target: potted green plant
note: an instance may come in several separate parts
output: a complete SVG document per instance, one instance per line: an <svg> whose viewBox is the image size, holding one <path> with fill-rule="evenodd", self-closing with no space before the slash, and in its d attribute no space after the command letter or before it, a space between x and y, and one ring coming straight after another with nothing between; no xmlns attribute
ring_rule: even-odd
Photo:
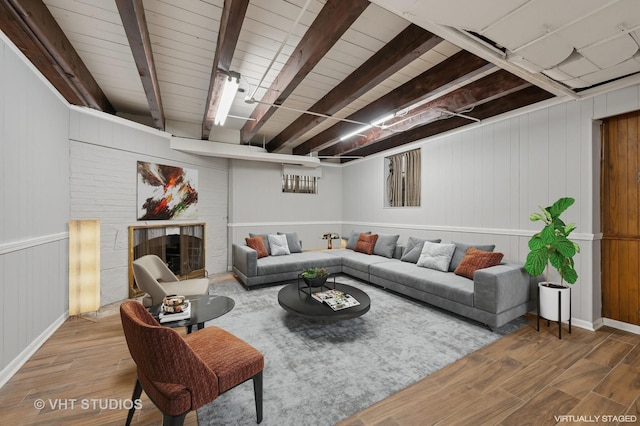
<svg viewBox="0 0 640 426"><path fill-rule="evenodd" d="M324 285L329 275L329 271L325 268L319 267L312 267L304 270L301 274L301 276L306 284L311 287L319 287Z"/></svg>
<svg viewBox="0 0 640 426"><path fill-rule="evenodd" d="M557 321L566 321L570 319L570 294L569 287L564 283L573 284L577 281L578 275L576 271L573 258L580 250L578 244L570 240L569 236L576 228L575 222L567 224L559 217L576 201L572 198L565 197L558 200L550 206L545 208L540 208L541 212L535 212L530 215L531 222L541 221L545 225L541 231L533 235L528 244L530 251L527 256L525 268L530 275L537 276L545 272L545 281L539 283L540 295L540 316L548 320ZM550 267L555 268L560 278L560 283L550 282ZM558 292L561 292L561 303L562 319L558 312Z"/></svg>

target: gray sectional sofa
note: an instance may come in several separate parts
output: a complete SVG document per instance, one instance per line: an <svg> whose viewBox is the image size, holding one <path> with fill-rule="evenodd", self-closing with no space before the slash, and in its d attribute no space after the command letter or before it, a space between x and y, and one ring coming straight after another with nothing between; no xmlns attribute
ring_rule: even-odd
<svg viewBox="0 0 640 426"><path fill-rule="evenodd" d="M394 250L385 250L385 255L361 253L350 248L329 250L299 252L284 256L269 256L258 259L256 251L244 245L234 244L232 250L233 270L245 287L250 288L259 285L295 280L300 272L307 267L325 267L332 273L343 273L381 287L450 311L485 324L493 329L501 326L535 308L536 288L539 277L532 277L524 270L522 262L503 261L498 265L478 270L473 273L473 280L453 273L469 245L456 243L456 250L448 272L421 267L404 256L405 246L395 245ZM475 246L483 250L487 246Z"/></svg>

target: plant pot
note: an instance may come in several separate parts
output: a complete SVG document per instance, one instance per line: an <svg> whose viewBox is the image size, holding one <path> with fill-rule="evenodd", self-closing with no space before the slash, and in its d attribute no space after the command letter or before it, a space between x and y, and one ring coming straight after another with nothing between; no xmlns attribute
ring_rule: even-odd
<svg viewBox="0 0 640 426"><path fill-rule="evenodd" d="M539 290L539 296L540 316L545 319L552 321L559 321L559 293L560 295L561 321L569 321L571 314L571 310L570 299L571 295L570 288L566 286L562 286L557 283L538 282Z"/></svg>
<svg viewBox="0 0 640 426"><path fill-rule="evenodd" d="M307 278L303 278L304 281L308 286L313 287L319 287L323 285L324 285L327 280L328 276L322 276L324 277Z"/></svg>

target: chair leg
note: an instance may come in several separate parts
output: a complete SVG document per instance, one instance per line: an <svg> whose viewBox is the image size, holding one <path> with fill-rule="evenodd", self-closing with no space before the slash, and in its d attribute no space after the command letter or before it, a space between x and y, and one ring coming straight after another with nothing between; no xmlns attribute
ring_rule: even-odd
<svg viewBox="0 0 640 426"><path fill-rule="evenodd" d="M254 392L256 409L257 419L257 424L261 423L263 416L263 372L261 371L253 377Z"/></svg>
<svg viewBox="0 0 640 426"><path fill-rule="evenodd" d="M185 413L175 416L168 415L163 413L163 426L182 426L184 423L185 418L188 412L185 412Z"/></svg>
<svg viewBox="0 0 640 426"><path fill-rule="evenodd" d="M141 384L137 378L135 383L134 388L133 394L131 399L132 403L132 407L129 410L126 422L126 426L130 426L135 411L136 403L137 400L140 399L142 388Z"/></svg>

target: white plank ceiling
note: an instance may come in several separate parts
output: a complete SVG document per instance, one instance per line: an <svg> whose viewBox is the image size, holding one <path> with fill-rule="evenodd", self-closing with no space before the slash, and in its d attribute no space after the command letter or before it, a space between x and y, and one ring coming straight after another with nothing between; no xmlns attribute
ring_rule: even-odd
<svg viewBox="0 0 640 426"><path fill-rule="evenodd" d="M532 82L549 81L549 86L539 86L555 95L568 93L640 72L640 0L487 0L483 1L461 0L374 0L251 140L253 144L267 143L413 22L444 38L436 47L421 56L297 139L302 143L461 51L460 47L446 40L448 34L464 34L478 50L482 43L487 52L501 52L503 60L523 69L524 74L538 76ZM200 139L201 131L224 4L224 0L143 0L144 8L165 117L168 123L180 123L181 136ZM149 106L117 7L112 0L43 0L45 4L117 112L145 123L151 122ZM246 102L245 98L261 99L325 4L327 0L311 0L295 25L308 0L251 0L242 26L230 69L241 74L241 91L237 94L224 130L240 131L258 104ZM215 140L221 129L214 127L210 139ZM461 82L448 91L461 87Z"/></svg>

